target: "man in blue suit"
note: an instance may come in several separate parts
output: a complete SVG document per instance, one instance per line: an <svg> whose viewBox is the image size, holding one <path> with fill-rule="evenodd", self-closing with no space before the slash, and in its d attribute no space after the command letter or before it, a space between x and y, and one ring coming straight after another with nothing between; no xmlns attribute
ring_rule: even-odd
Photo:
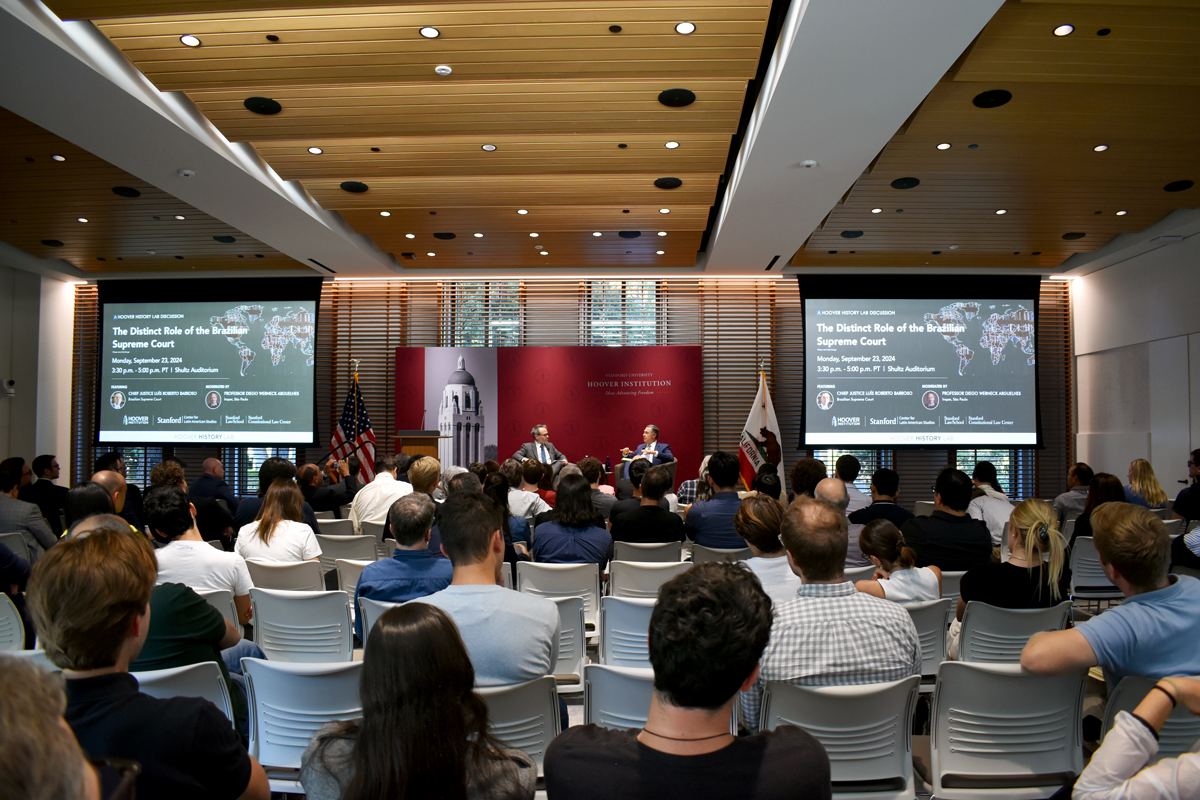
<svg viewBox="0 0 1200 800"><path fill-rule="evenodd" d="M648 460L652 466L671 462L675 460L668 444L663 443L658 440L659 428L654 425L647 425L643 433L643 444L636 449L622 448L621 453L626 456L631 456L630 462L625 463L624 478L629 479L629 465L633 460L642 459Z"/></svg>

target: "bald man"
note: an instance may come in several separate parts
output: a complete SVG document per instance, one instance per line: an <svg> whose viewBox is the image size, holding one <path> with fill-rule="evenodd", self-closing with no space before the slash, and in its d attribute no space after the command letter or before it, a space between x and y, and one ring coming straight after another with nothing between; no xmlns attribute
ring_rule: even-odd
<svg viewBox="0 0 1200 800"><path fill-rule="evenodd" d="M189 485L188 493L191 498L213 498L225 501L230 511L235 511L238 506L238 501L233 492L224 479L225 475L222 462L215 458L208 458L202 463L203 474L196 480Z"/></svg>
<svg viewBox="0 0 1200 800"><path fill-rule="evenodd" d="M91 480L103 486L112 499L115 511L136 531L140 533L144 532L140 519L129 509L125 509L128 489L126 480L119 472L108 470L103 470L92 475Z"/></svg>
<svg viewBox="0 0 1200 800"><path fill-rule="evenodd" d="M831 477L819 481L814 490L815 497L837 507L844 513L848 514L850 499L846 485L839 477ZM865 525L848 523L848 547L844 567L850 569L873 565L862 553L859 542L859 535Z"/></svg>

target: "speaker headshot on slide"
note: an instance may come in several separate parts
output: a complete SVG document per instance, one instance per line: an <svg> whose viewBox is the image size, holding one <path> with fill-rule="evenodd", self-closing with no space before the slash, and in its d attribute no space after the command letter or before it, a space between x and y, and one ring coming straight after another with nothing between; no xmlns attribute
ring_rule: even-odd
<svg viewBox="0 0 1200 800"><path fill-rule="evenodd" d="M126 403L126 398L123 392L119 391L114 391L110 397L110 404L115 409L121 409Z"/></svg>
<svg viewBox="0 0 1200 800"><path fill-rule="evenodd" d="M671 462L675 460L668 444L662 442L658 439L659 431L657 425L647 425L643 432L643 443L633 450L626 448L622 448L621 453L625 456L630 457L630 461L625 464L624 476L627 480L629 476L629 464L634 460L641 458L648 460L652 466Z"/></svg>
<svg viewBox="0 0 1200 800"><path fill-rule="evenodd" d="M512 458L519 462L529 459L553 465L562 464L568 461L567 457L559 451L549 440L548 426L544 424L537 424L531 430L532 442L523 444L521 448L513 454Z"/></svg>
<svg viewBox="0 0 1200 800"><path fill-rule="evenodd" d="M936 392L928 391L923 396L922 403L925 408L931 410L937 407L940 401L939 397Z"/></svg>
<svg viewBox="0 0 1200 800"><path fill-rule="evenodd" d="M221 403L221 397L219 393L215 391L210 391L206 397L206 404L209 409L217 409Z"/></svg>
<svg viewBox="0 0 1200 800"><path fill-rule="evenodd" d="M834 399L831 393L827 391L821 391L817 396L816 400L819 408L823 410L829 410L834 403Z"/></svg>

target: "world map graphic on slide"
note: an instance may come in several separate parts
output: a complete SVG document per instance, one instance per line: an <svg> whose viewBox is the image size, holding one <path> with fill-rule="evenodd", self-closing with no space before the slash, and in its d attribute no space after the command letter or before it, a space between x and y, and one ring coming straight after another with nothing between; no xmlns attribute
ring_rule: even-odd
<svg viewBox="0 0 1200 800"><path fill-rule="evenodd" d="M315 322L311 313L307 309L288 307L270 309L271 318L264 321L264 307L260 305L240 305L225 311L222 315L209 317L215 332L222 334L237 350L241 362L240 373L244 377L257 355L242 337L257 339L257 334L250 336L252 328L261 323L262 334L261 347L270 353L272 365L277 366L285 360L285 350L290 344L306 357L305 366L314 366L314 341Z"/></svg>
<svg viewBox="0 0 1200 800"><path fill-rule="evenodd" d="M1032 367L1036 362L1034 343L1034 316L1024 305L998 304L988 306L989 316L983 319L981 304L977 302L957 302L942 307L937 313L924 313L925 323L941 335L954 349L959 360L958 375L963 376L976 353L964 342L974 336L968 332L975 324L979 326L979 345L989 351L993 367L1005 359L1005 349L1009 343L1015 343L1027 357L1026 364Z"/></svg>

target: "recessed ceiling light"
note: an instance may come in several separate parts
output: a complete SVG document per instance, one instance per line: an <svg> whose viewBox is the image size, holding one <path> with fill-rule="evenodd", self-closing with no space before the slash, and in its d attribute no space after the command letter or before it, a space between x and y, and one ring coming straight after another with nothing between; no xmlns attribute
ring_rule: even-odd
<svg viewBox="0 0 1200 800"><path fill-rule="evenodd" d="M1093 150L1097 152L1103 152L1109 149L1109 145L1102 144L1094 147Z"/></svg>
<svg viewBox="0 0 1200 800"><path fill-rule="evenodd" d="M946 150L951 149L952 145L953 144L944 142L940 143L936 146L936 149L941 150Z"/></svg>
<svg viewBox="0 0 1200 800"><path fill-rule="evenodd" d="M1007 209L999 209L994 212L998 215L1003 215L1007 213Z"/></svg>
<svg viewBox="0 0 1200 800"><path fill-rule="evenodd" d="M664 231L660 231L656 234L659 236L666 236L668 232Z"/></svg>
<svg viewBox="0 0 1200 800"><path fill-rule="evenodd" d="M88 222L88 219L83 217L79 217L78 219L77 217L77 222L84 223Z"/></svg>
<svg viewBox="0 0 1200 800"><path fill-rule="evenodd" d="M185 216L181 215L174 215L174 219L179 220L181 221L186 219Z"/></svg>
<svg viewBox="0 0 1200 800"><path fill-rule="evenodd" d="M430 39L438 38L440 36L440 32L437 28L430 26L425 26L420 28L419 32L422 37Z"/></svg>
<svg viewBox="0 0 1200 800"><path fill-rule="evenodd" d="M482 233L478 233L478 232L473 234L475 238L483 238L484 234Z"/></svg>
<svg viewBox="0 0 1200 800"><path fill-rule="evenodd" d="M676 149L680 146L679 142L673 141L667 141L664 146L668 149Z"/></svg>
<svg viewBox="0 0 1200 800"><path fill-rule="evenodd" d="M485 151L491 152L496 150L497 146L493 144L485 144L480 147Z"/></svg>
<svg viewBox="0 0 1200 800"><path fill-rule="evenodd" d="M542 250L539 254L543 256L548 255L548 251Z"/></svg>
<svg viewBox="0 0 1200 800"><path fill-rule="evenodd" d="M311 154L318 155L323 153L323 149L319 147L314 146L307 148L307 152Z"/></svg>
<svg viewBox="0 0 1200 800"><path fill-rule="evenodd" d="M179 38L181 43L189 47L197 47L201 45L201 40L197 37L193 35L184 35Z"/></svg>
<svg viewBox="0 0 1200 800"><path fill-rule="evenodd" d="M600 237L602 236L602 232L596 231L591 234L595 237Z"/></svg>
<svg viewBox="0 0 1200 800"><path fill-rule="evenodd" d="M436 253L432 252L427 252L427 256L431 257L435 257L436 255Z"/></svg>
<svg viewBox="0 0 1200 800"><path fill-rule="evenodd" d="M524 209L520 209L515 212L520 215L524 215L528 214L528 211Z"/></svg>
<svg viewBox="0 0 1200 800"><path fill-rule="evenodd" d="M391 212L387 211L383 211L379 212L380 216L385 217L389 217L391 216Z"/></svg>
<svg viewBox="0 0 1200 800"><path fill-rule="evenodd" d="M1117 217L1118 216L1123 216L1129 213L1125 210L1120 210L1116 212Z"/></svg>
<svg viewBox="0 0 1200 800"><path fill-rule="evenodd" d="M51 156L52 160L59 162L63 162L67 159L64 156L55 154Z"/></svg>
<svg viewBox="0 0 1200 800"><path fill-rule="evenodd" d="M528 235L532 238L536 238L540 235L536 232L532 232Z"/></svg>
<svg viewBox="0 0 1200 800"><path fill-rule="evenodd" d="M883 209L879 208L873 208L872 210L871 208L871 213L876 214L881 213Z"/></svg>
<svg viewBox="0 0 1200 800"><path fill-rule="evenodd" d="M670 213L670 209L668 208L660 208L658 213L664 214L668 214Z"/></svg>
<svg viewBox="0 0 1200 800"><path fill-rule="evenodd" d="M435 67L435 73L439 75L446 76L452 74L453 70L451 66L445 65L440 65Z"/></svg>
<svg viewBox="0 0 1200 800"><path fill-rule="evenodd" d="M407 233L406 235L405 233L405 238L411 239L415 239L415 235L411 233Z"/></svg>
<svg viewBox="0 0 1200 800"><path fill-rule="evenodd" d="M696 29L695 23L685 21L679 23L675 26L675 30L677 33L686 35L693 33Z"/></svg>
<svg viewBox="0 0 1200 800"><path fill-rule="evenodd" d="M662 255L665 254L665 251L661 250L656 251L657 256L658 255Z"/></svg>
<svg viewBox="0 0 1200 800"><path fill-rule="evenodd" d="M1074 30L1074 26L1069 24L1065 24L1057 26L1053 31L1054 35L1060 37L1070 35Z"/></svg>

